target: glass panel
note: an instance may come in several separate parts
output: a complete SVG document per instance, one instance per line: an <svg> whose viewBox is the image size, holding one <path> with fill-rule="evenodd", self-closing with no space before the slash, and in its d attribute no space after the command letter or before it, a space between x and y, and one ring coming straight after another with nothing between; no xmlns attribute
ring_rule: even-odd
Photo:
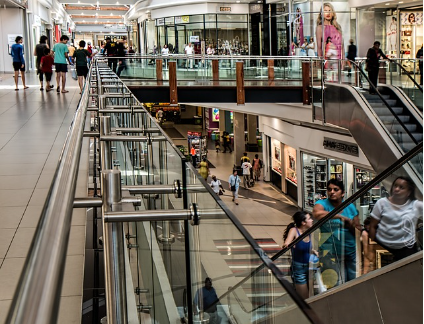
<svg viewBox="0 0 424 324"><path fill-rule="evenodd" d="M252 275L252 271L263 263L244 235L239 231L218 203L220 199L212 191L187 194L189 204L196 203L201 217L199 226L189 226L189 233L191 240L191 259L195 266L191 270L192 277L195 319L221 317L221 323L231 320L238 323L248 323L264 320L271 317L275 322L302 323L309 323L308 319L299 311L298 307L270 269L264 267ZM207 185L190 164L186 164L187 168L187 184ZM205 278L210 278L216 295L202 287L206 285ZM203 298L199 297L202 291L204 293ZM220 230L216 231L219 225Z"/></svg>
<svg viewBox="0 0 424 324"><path fill-rule="evenodd" d="M291 258L293 271L292 275L297 291L306 298L311 296L317 295L386 265L418 252L422 243L422 233L420 229L422 222L422 201L416 200L421 194L422 180L417 179L416 175L410 171L409 167L405 164L401 168L390 174L381 181L371 183L375 176L372 172L356 168L354 172L354 188L359 189L369 185L368 190L331 219L324 223L299 245L284 254L276 260L277 264L284 262ZM326 187L321 200L311 201L312 211L299 212L293 215L294 225L302 233L312 226L309 217L316 221L322 218L348 198L342 185L337 178L325 183ZM320 161L313 156L303 153L304 167L308 167L306 179L311 179L313 187L318 175L313 171L316 166L306 164ZM285 245L289 244L294 240L289 238L294 236L285 236ZM335 160L330 166L330 174L333 163L337 172L337 165ZM292 234L297 231L292 227ZM301 251L300 246L304 246ZM309 286L304 285L309 282Z"/></svg>

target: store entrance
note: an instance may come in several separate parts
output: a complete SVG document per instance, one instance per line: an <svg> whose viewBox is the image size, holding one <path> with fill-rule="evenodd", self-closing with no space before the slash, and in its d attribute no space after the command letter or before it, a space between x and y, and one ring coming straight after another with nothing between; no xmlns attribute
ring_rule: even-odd
<svg viewBox="0 0 424 324"><path fill-rule="evenodd" d="M175 25L173 26L165 26L165 38L166 44L167 44L169 48L171 44L172 45L172 49L170 49L170 53L180 54L184 54L184 50L186 43L187 36L186 26L184 25Z"/></svg>

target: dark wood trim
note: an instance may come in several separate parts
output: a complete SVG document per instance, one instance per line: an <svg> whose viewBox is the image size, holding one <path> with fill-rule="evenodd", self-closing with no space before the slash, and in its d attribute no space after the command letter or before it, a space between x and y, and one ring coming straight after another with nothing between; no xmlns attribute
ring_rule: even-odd
<svg viewBox="0 0 424 324"><path fill-rule="evenodd" d="M306 105L310 104L310 83L311 85L310 78L310 62L302 62L302 71L303 91L303 104Z"/></svg>
<svg viewBox="0 0 424 324"><path fill-rule="evenodd" d="M244 77L243 62L236 62L236 74L237 94L237 105L244 105L245 103L245 96L244 81Z"/></svg>
<svg viewBox="0 0 424 324"><path fill-rule="evenodd" d="M170 97L170 103L173 104L178 104L177 84L177 78L176 74L177 66L176 68L176 63L175 61L173 62L169 62L169 77Z"/></svg>

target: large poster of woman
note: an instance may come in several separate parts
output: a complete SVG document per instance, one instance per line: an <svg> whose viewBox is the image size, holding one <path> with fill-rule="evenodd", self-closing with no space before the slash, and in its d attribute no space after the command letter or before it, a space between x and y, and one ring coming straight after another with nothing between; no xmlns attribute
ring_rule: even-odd
<svg viewBox="0 0 424 324"><path fill-rule="evenodd" d="M344 58L344 49L343 34L341 25L337 21L337 16L333 6L331 3L324 3L322 8L318 14L316 32L316 39L318 56L327 58L336 59L340 59ZM323 53L323 43L327 44L326 45ZM331 53L326 53L326 51L331 51Z"/></svg>
<svg viewBox="0 0 424 324"><path fill-rule="evenodd" d="M390 17L389 15L386 19L387 32L386 33L387 37L386 38L386 45L387 43L386 53L391 54L395 54L395 53L397 46L397 21L395 16Z"/></svg>
<svg viewBox="0 0 424 324"><path fill-rule="evenodd" d="M301 9L298 7L297 6L295 18L293 24L294 22L295 37L294 41L297 46L300 46L304 40L304 33L303 29L304 29L303 23L303 19Z"/></svg>

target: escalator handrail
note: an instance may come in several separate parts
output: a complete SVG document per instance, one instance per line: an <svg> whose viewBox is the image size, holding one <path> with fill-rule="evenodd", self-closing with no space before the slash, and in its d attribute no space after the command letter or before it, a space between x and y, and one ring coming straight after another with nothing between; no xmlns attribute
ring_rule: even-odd
<svg viewBox="0 0 424 324"><path fill-rule="evenodd" d="M421 92L422 93L423 93L423 89L421 85L419 85L416 81L404 67L399 63L395 60L388 60L393 63L394 63L401 68L404 72L404 74L406 74L417 87Z"/></svg>
<svg viewBox="0 0 424 324"><path fill-rule="evenodd" d="M351 60L346 60L349 61L356 66L356 67L369 83L370 86L375 90L377 94L392 114L395 119L397 120L404 130L410 137L416 146L419 142L414 138L412 134L401 120L399 117L390 106L387 101L383 98L382 94L379 92L377 87L373 84L365 73L359 66L357 63Z"/></svg>
<svg viewBox="0 0 424 324"><path fill-rule="evenodd" d="M291 249L298 243L314 232L314 231L322 226L326 222L332 218L350 204L357 200L361 196L383 180L390 174L397 170L409 160L411 159L421 151L423 147L423 142L421 142L385 170L364 186L358 191L348 198L341 204L315 223L314 223L312 227L308 229L300 235L285 248L276 253L272 258L270 259L274 261Z"/></svg>

